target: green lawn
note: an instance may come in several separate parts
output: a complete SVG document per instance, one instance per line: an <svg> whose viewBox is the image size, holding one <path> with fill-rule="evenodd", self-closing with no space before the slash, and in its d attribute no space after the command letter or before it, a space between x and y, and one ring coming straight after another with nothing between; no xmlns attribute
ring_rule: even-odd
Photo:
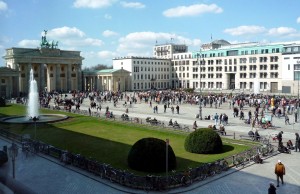
<svg viewBox="0 0 300 194"><path fill-rule="evenodd" d="M85 156L94 158L101 162L110 164L117 168L128 169L127 164L127 155L132 145L141 138L148 137L154 137L164 140L168 138L177 158L177 162L178 170L183 170L189 167L199 166L202 163L210 162L222 158L238 153L247 149L250 146L237 144L234 140L223 138L224 149L223 153L211 155L199 154L193 154L185 151L184 144L186 133L177 133L163 129L159 130L142 125L132 125L91 117L68 113L63 113L69 116L71 117L69 119L61 122L46 124L37 124L37 139L59 148L68 150L74 153L79 153ZM31 137L34 137L34 124L29 125L15 124L8 124L0 123L1 126L9 129L13 132L21 134L31 134ZM20 105L9 105L5 107L0 107L0 116L21 115L25 115L25 107ZM42 113L62 113L62 112L47 110L42 110Z"/></svg>

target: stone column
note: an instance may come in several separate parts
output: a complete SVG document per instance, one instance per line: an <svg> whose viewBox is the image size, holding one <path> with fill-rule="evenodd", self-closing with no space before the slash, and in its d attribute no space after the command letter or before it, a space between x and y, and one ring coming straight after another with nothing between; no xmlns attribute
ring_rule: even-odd
<svg viewBox="0 0 300 194"><path fill-rule="evenodd" d="M45 87L45 79L44 75L45 73L44 64L40 64L39 80L40 86L40 91L44 91Z"/></svg>
<svg viewBox="0 0 300 194"><path fill-rule="evenodd" d="M57 91L62 89L61 86L60 74L61 72L61 66L60 64L56 64L55 67L55 86L54 90L55 90Z"/></svg>
<svg viewBox="0 0 300 194"><path fill-rule="evenodd" d="M84 83L84 78L82 77L81 64L77 64L79 65L76 65L76 71L77 85L77 90L81 90L79 91L83 90L82 83L83 81Z"/></svg>
<svg viewBox="0 0 300 194"><path fill-rule="evenodd" d="M115 85L113 75L111 75L111 89L109 90L114 91L115 91Z"/></svg>
<svg viewBox="0 0 300 194"><path fill-rule="evenodd" d="M105 88L104 87L104 81L103 76L100 76L101 82L101 89L103 92Z"/></svg>
<svg viewBox="0 0 300 194"><path fill-rule="evenodd" d="M25 75L25 80L24 78L25 82L24 84L25 88L23 88L24 91L22 92L26 92L24 93L29 94L29 84L30 76L30 72L32 68L32 64L30 63L28 63L28 64Z"/></svg>
<svg viewBox="0 0 300 194"><path fill-rule="evenodd" d="M71 79L72 67L71 69L72 64L67 64L67 70L66 77L67 91L70 91L72 89L71 87L72 83L71 85L72 77Z"/></svg>
<svg viewBox="0 0 300 194"><path fill-rule="evenodd" d="M82 80L83 78L83 87L82 85L83 89L82 87L83 91L86 91L86 78L87 80L86 76L83 76Z"/></svg>

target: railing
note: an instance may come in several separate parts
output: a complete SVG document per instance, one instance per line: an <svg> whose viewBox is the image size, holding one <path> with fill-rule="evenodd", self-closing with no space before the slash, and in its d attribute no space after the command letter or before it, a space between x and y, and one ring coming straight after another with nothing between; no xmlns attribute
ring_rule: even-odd
<svg viewBox="0 0 300 194"><path fill-rule="evenodd" d="M15 134L5 129L0 129L0 135L15 142L21 143L22 147L25 145L28 146L31 153L37 153L46 155L54 158L63 163L82 169L102 178L118 184L132 188L146 190L164 190L188 185L194 182L203 180L227 170L231 167L235 167L240 168L253 161L255 156L259 153L263 156L272 155L274 152L274 147L270 144L253 147L246 151L217 161L213 163L208 163L195 168L189 168L185 171L177 172L173 170L169 177L163 176L150 175L144 176L140 176L124 170L114 168L108 164L98 162L94 159L83 156L82 155L65 151L40 141L36 141L30 138Z"/></svg>

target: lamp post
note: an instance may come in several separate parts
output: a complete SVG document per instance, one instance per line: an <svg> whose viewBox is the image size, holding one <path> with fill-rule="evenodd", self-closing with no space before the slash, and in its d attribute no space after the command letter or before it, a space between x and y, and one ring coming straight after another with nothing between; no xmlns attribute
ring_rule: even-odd
<svg viewBox="0 0 300 194"><path fill-rule="evenodd" d="M9 156L10 157L12 161L13 169L12 168L13 172L12 172L13 174L13 179L15 179L15 160L18 154L18 148L16 144L15 143L11 143L13 144L8 148L8 152Z"/></svg>
<svg viewBox="0 0 300 194"><path fill-rule="evenodd" d="M199 119L202 120L202 100L201 102L202 96L201 81L201 70L202 72L201 67L201 53L200 53L198 54L197 55L197 61L199 65L199 74L200 80L199 87L200 91L199 104Z"/></svg>
<svg viewBox="0 0 300 194"><path fill-rule="evenodd" d="M34 121L35 127L35 135L34 139L36 140L36 122L38 119L39 118L35 116L31 119Z"/></svg>

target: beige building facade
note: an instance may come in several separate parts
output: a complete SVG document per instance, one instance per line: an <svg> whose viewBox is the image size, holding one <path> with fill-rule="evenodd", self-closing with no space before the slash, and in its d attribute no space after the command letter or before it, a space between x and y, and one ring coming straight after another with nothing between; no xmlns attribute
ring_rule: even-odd
<svg viewBox="0 0 300 194"><path fill-rule="evenodd" d="M19 84L19 71L6 67L0 67L0 97L9 98L11 98L19 95L19 92L18 88Z"/></svg>
<svg viewBox="0 0 300 194"><path fill-rule="evenodd" d="M132 90L131 89L131 87L130 72L121 68L122 69L105 69L97 71L83 71L83 81L84 91L122 91L120 92Z"/></svg>
<svg viewBox="0 0 300 194"><path fill-rule="evenodd" d="M10 48L6 50L6 55L4 56L5 62L6 67L10 68L19 72L19 81L18 85L20 93L28 93L29 84L30 70L33 69L34 73L34 77L37 82L39 91L63 91L80 90L82 89L81 80L81 71L82 61L84 58L80 56L80 51L68 51L62 50L55 48L39 48L35 49L29 48Z"/></svg>

